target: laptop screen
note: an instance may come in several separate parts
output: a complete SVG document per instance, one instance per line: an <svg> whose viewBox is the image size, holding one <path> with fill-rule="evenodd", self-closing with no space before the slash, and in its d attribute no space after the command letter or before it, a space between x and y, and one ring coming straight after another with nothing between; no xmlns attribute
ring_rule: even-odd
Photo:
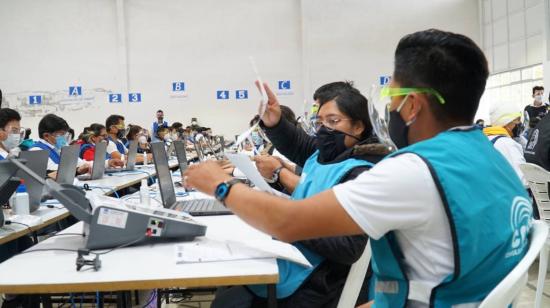
<svg viewBox="0 0 550 308"><path fill-rule="evenodd" d="M75 175L78 162L78 157L80 149L80 145L74 144L70 146L66 146L61 149L60 162L58 169L56 178L56 182L60 184L68 184L72 185L74 182Z"/></svg>
<svg viewBox="0 0 550 308"><path fill-rule="evenodd" d="M129 170L133 170L135 166L136 157L137 153L138 142L136 141L130 141L129 144L128 155L126 167Z"/></svg>
<svg viewBox="0 0 550 308"><path fill-rule="evenodd" d="M25 151L20 153L19 158L26 160L26 166L34 172L38 176L41 178L45 178L47 172L48 152L44 150L39 151ZM42 195L43 191L43 183L39 182L33 177L29 175L21 170L19 170L16 175L18 177L24 179L29 197L29 203L30 211L32 212L39 208Z"/></svg>
<svg viewBox="0 0 550 308"><path fill-rule="evenodd" d="M103 177L105 170L105 163L107 143L106 141L101 141L103 142L100 142L95 145L94 162L92 169L92 175L91 179L94 180L100 179Z"/></svg>
<svg viewBox="0 0 550 308"><path fill-rule="evenodd" d="M180 170L183 177L183 174L187 168L188 164L186 155L185 142L180 140L181 141L176 141L173 143L178 161Z"/></svg>
<svg viewBox="0 0 550 308"><path fill-rule="evenodd" d="M169 208L176 203L176 197L173 183L168 163L165 147L163 142L155 142L151 144L151 148L157 176L159 188L161 195L162 202L165 208Z"/></svg>

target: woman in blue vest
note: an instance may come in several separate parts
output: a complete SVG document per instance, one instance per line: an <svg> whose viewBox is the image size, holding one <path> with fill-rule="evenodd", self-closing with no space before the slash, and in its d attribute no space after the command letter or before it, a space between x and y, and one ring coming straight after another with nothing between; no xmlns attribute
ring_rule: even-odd
<svg viewBox="0 0 550 308"><path fill-rule="evenodd" d="M289 200L268 195L232 181L217 164L208 162L189 167L184 174L186 185L214 195L237 215L253 226L284 241L293 242L309 238L362 234L367 234L371 243L373 276L372 291L373 300L364 307L476 307L517 265L528 250L532 216L531 202L520 180L510 165L473 122L489 73L487 61L480 48L471 39L459 34L431 29L410 34L400 40L395 52L394 70L391 82L381 93L380 98L388 98L387 110L389 114L388 137L382 136L384 143L392 142L399 150L387 156L367 172L361 174L357 178L305 199ZM271 92L264 123L270 127L276 126L278 101Z"/></svg>
<svg viewBox="0 0 550 308"><path fill-rule="evenodd" d="M324 93L320 103L317 138L312 137L283 117L280 117L280 127L268 131L269 138L273 137L273 143L283 154L304 168L300 177L286 170L277 174L287 191L292 192L292 199L303 199L330 188L335 185L350 180L371 167L383 157L384 147L381 152L376 152L371 149L380 149L372 135L372 127L370 123L367 108L367 99L349 83L342 82L331 85L329 93ZM365 235L306 240L293 243L306 257L312 264L313 268L306 268L284 260L278 260L279 274L279 282L276 287L279 307L335 307L339 298L350 267L361 255L368 239ZM267 290L266 285L252 285L245 287L235 287L218 292L212 307L258 307L266 304ZM282 170L282 163L275 170Z"/></svg>
<svg viewBox="0 0 550 308"><path fill-rule="evenodd" d="M80 158L87 161L94 161L95 153L95 145L101 142L105 142L108 136L104 125L98 123L94 123L88 127L86 127L81 135L81 146L79 154ZM124 166L124 162L119 159L112 158L110 154L106 153L105 158L108 167L112 168Z"/></svg>

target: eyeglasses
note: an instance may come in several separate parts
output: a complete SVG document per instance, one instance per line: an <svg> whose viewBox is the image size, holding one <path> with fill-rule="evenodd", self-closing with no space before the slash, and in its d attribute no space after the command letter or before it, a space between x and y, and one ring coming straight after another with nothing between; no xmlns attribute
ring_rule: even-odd
<svg viewBox="0 0 550 308"><path fill-rule="evenodd" d="M404 96L413 93L424 93L434 95L440 104L445 104L445 100L441 94L435 90L430 88L393 88L388 86L381 89L380 98L382 99L387 97Z"/></svg>
<svg viewBox="0 0 550 308"><path fill-rule="evenodd" d="M21 127L8 127L5 129L2 128L2 130L9 134L19 134L22 139L25 135L25 128Z"/></svg>
<svg viewBox="0 0 550 308"><path fill-rule="evenodd" d="M319 118L316 119L314 123L315 130L317 131L323 126L330 130L334 130L337 125L342 121L349 121L352 119L346 118L331 117L326 119L322 120Z"/></svg>

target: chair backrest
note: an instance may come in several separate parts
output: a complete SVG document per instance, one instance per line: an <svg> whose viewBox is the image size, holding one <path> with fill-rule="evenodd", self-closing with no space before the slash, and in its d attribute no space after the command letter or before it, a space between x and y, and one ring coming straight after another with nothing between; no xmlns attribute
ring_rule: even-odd
<svg viewBox="0 0 550 308"><path fill-rule="evenodd" d="M530 163L526 163L519 166L522 171L536 201L540 218L550 224L550 196L548 192L548 186L550 182L550 173L543 168L537 165Z"/></svg>
<svg viewBox="0 0 550 308"><path fill-rule="evenodd" d="M520 294L527 283L527 277L529 268L538 256L545 243L548 236L548 226L545 222L539 221L534 221L530 236L530 241L529 248L526 254L513 270L498 284L482 302L478 308L501 307L505 307L511 304L515 307Z"/></svg>
<svg viewBox="0 0 550 308"><path fill-rule="evenodd" d="M369 240L360 259L355 262L351 267L343 289L338 303L337 308L346 308L355 307L357 299L364 281L370 261L371 255L370 240Z"/></svg>

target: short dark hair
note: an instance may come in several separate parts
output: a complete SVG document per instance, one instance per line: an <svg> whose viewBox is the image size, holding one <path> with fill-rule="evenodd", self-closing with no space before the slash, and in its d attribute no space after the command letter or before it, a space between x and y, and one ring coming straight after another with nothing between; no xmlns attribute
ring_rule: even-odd
<svg viewBox="0 0 550 308"><path fill-rule="evenodd" d="M4 108L0 109L0 128L3 129L8 123L9 122L15 120L15 121L19 121L21 120L21 116L20 115L16 110L8 108Z"/></svg>
<svg viewBox="0 0 550 308"><path fill-rule="evenodd" d="M368 99L360 93L360 91L353 87L352 83L347 82L343 82L336 85L338 83L332 83L333 87L332 94L325 96L330 98L329 100L323 99L319 99L319 110L328 102L334 101L341 112L350 118L353 122L362 122L364 126L364 129L361 135L361 140L364 140L372 136L372 124L371 124L368 112ZM336 93L336 97L331 97Z"/></svg>
<svg viewBox="0 0 550 308"><path fill-rule="evenodd" d="M393 77L403 87L422 87L435 89L446 101L442 104L432 95L428 95L429 100L432 111L439 121L443 122L448 120L472 123L478 108L480 99L484 91L489 72L486 58L480 48L469 38L463 35L434 29L429 29L404 36L399 42L395 52L395 63Z"/></svg>
<svg viewBox="0 0 550 308"><path fill-rule="evenodd" d="M292 109L287 106L283 105L280 105L281 110L281 114L282 118L284 118L288 121L295 126L299 125L298 124L295 114L292 110Z"/></svg>
<svg viewBox="0 0 550 308"><path fill-rule="evenodd" d="M163 113L163 110L159 110L161 109L157 110L157 113Z"/></svg>
<svg viewBox="0 0 550 308"><path fill-rule="evenodd" d="M120 121L125 119L123 116L119 115L111 115L106 119L106 123L105 126L107 130L110 130L111 125L112 126L116 126Z"/></svg>
<svg viewBox="0 0 550 308"><path fill-rule="evenodd" d="M544 92L544 87L542 86L534 86L532 89L532 95L534 95L536 91L543 90Z"/></svg>
<svg viewBox="0 0 550 308"><path fill-rule="evenodd" d="M335 99L338 95L344 91L351 91L356 90L354 91L360 92L354 88L352 81L337 81L339 82L334 82L326 84L320 87L315 91L312 98L316 101L318 100L320 105Z"/></svg>
<svg viewBox="0 0 550 308"><path fill-rule="evenodd" d="M174 122L171 126L172 129L180 130L178 129L183 128L183 124L179 122Z"/></svg>
<svg viewBox="0 0 550 308"><path fill-rule="evenodd" d="M54 114L46 114L40 121L38 126L39 136L42 139L45 133L53 133L57 131L64 131L68 132L70 128L67 122L62 118Z"/></svg>
<svg viewBox="0 0 550 308"><path fill-rule="evenodd" d="M127 132L126 138L129 140L135 140L135 136L141 131L142 131L142 127L138 125L134 125L130 124L129 127L128 134Z"/></svg>

